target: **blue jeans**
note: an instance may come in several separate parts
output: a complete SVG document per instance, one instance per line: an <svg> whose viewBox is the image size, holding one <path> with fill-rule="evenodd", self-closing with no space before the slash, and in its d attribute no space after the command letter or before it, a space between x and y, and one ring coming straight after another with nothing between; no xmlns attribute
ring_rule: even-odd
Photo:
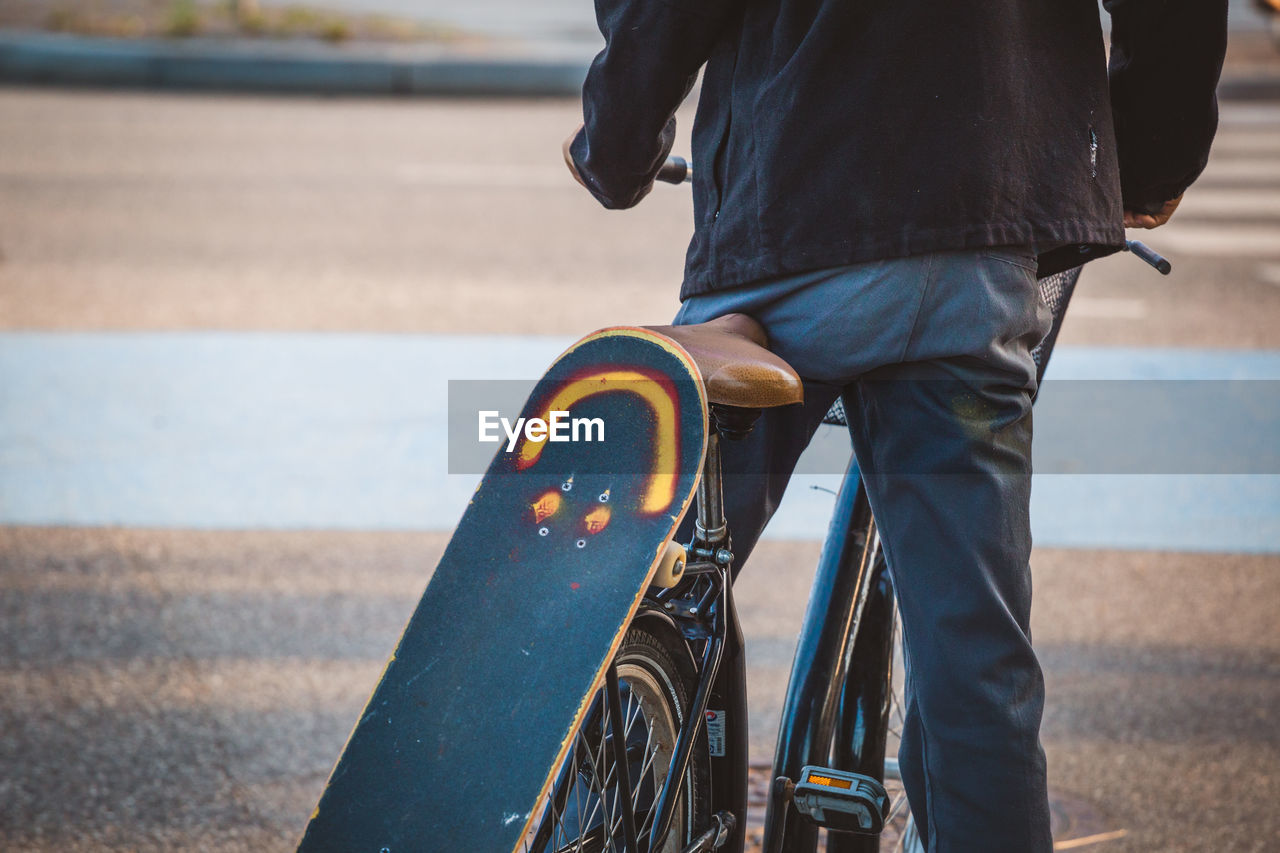
<svg viewBox="0 0 1280 853"><path fill-rule="evenodd" d="M899 759L909 800L928 850L1034 853L1051 850L1044 755L1038 739L1044 700L1043 677L1028 636L1031 597L1029 512L1034 365L1030 352L1049 329L1050 316L1037 295L1034 252L1022 246L932 254L799 274L693 297L684 303L674 322L688 325L733 312L749 313L765 326L772 348L805 378L805 403L766 411L747 439L722 443L726 509L736 555L745 560L780 500L796 461L837 396L844 400L852 439L898 597L907 666L905 721Z"/></svg>

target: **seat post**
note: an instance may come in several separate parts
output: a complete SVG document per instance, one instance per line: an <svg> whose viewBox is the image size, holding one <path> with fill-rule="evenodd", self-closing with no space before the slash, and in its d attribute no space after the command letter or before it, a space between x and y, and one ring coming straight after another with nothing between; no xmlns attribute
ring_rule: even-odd
<svg viewBox="0 0 1280 853"><path fill-rule="evenodd" d="M724 513L720 443L722 439L740 440L748 435L761 414L762 409L712 404L710 408L710 421L711 427L704 458L702 475L697 492L698 512L694 538L713 552L727 546L729 540L726 519Z"/></svg>
<svg viewBox="0 0 1280 853"><path fill-rule="evenodd" d="M724 514L720 446L720 434L714 427L708 435L702 473L697 492L697 519L695 527L695 540L712 550L719 548L727 538L727 524Z"/></svg>

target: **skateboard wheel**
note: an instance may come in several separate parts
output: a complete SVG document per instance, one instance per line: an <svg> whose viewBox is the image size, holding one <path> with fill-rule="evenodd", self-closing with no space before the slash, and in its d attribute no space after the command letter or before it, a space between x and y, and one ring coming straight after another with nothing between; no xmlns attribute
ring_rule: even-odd
<svg viewBox="0 0 1280 853"><path fill-rule="evenodd" d="M673 541L668 543L660 559L653 581L653 585L666 588L674 587L682 578L684 571L687 557L685 549L682 545Z"/></svg>

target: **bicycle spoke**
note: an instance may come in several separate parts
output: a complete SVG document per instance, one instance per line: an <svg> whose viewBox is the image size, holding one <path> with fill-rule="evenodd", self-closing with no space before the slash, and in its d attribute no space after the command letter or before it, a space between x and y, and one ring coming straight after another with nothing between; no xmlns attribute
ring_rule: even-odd
<svg viewBox="0 0 1280 853"><path fill-rule="evenodd" d="M591 774L583 794L588 797L596 793L589 803L582 803L582 796L578 798L582 808L587 809L584 818L581 809L579 813L579 823L577 829L579 834L578 845L582 850L582 835L587 833L593 824L597 813L604 806L603 785L599 775L599 769L602 759L600 753L588 744L585 736L580 733L581 741L587 751L587 758L583 762Z"/></svg>
<svg viewBox="0 0 1280 853"><path fill-rule="evenodd" d="M637 831L638 837L643 838L647 837L657 816L656 806L665 785L671 782L669 776L661 785L655 777L653 781L653 798ZM654 733L651 727L646 743L646 756L643 762L636 791L637 795L645 780L651 772L656 776L654 766L661 749L662 743L654 743Z"/></svg>
<svg viewBox="0 0 1280 853"><path fill-rule="evenodd" d="M642 719L641 709L633 693L628 689L627 702L627 707L623 715L625 720L623 736L624 740L628 740L633 726L636 719Z"/></svg>
<svg viewBox="0 0 1280 853"><path fill-rule="evenodd" d="M576 815L578 819L578 827L581 827L582 816L581 797L579 793L578 774L576 769L580 764L578 740L576 737L573 747L573 762L571 766L574 768L572 782L573 787L568 793L573 797ZM562 821L559 827L562 842L567 845L570 841Z"/></svg>
<svg viewBox="0 0 1280 853"><path fill-rule="evenodd" d="M638 837L643 838L647 838L649 832L651 831L653 823L656 817L656 803L657 791L655 791L655 802L650 804L640 825L637 830Z"/></svg>
<svg viewBox="0 0 1280 853"><path fill-rule="evenodd" d="M904 793L894 798L889 815L885 822L887 823L897 817L907 807L907 799Z"/></svg>
<svg viewBox="0 0 1280 853"><path fill-rule="evenodd" d="M605 780L605 794L612 806L608 821L608 836L611 848L620 842L625 849L628 842L628 833L634 835L633 813L627 814L631 804L630 796L624 797L624 792L628 791L630 782L627 761L627 727L623 721L625 712L621 705L621 683L617 675L617 670L615 666L607 673L605 695L609 734L607 740L610 759ZM632 702L632 694L628 689L628 703ZM621 842L616 841L621 835Z"/></svg>
<svg viewBox="0 0 1280 853"><path fill-rule="evenodd" d="M634 809L640 792L647 774L652 765L657 753L657 749L650 750L653 740L653 730L650 729L647 737L643 755L641 768L638 777L638 783L633 789L632 796Z"/></svg>
<svg viewBox="0 0 1280 853"><path fill-rule="evenodd" d="M653 669L632 664L619 672L613 689L606 684L594 697L585 718L574 733L565 760L550 791L543 798L536 819L536 835L531 829L518 849L526 853L630 853L627 842L633 832L639 850L649 851L649 836L657 817L653 805L669 775L670 743L677 731L682 710L670 703ZM669 853L669 847L684 844L688 820L683 810L669 835L652 853Z"/></svg>
<svg viewBox="0 0 1280 853"><path fill-rule="evenodd" d="M597 812L602 812L602 825L609 825L610 819L607 799L607 786L600 776L599 769L602 764L605 746L605 737L602 725L601 730L601 738L598 750L592 750L587 765L591 773L591 777L595 784L595 790L598 794L591 806L591 809L587 816L585 825L581 823L579 827L580 832L591 825L595 818Z"/></svg>
<svg viewBox="0 0 1280 853"><path fill-rule="evenodd" d="M561 840L568 840L567 832L564 826L565 809L568 797L572 794L577 802L578 777L579 753L578 740L576 736L552 790L545 797L541 804L536 831L531 838L527 837L523 844L524 853L542 853L548 849L548 842L552 850L562 850Z"/></svg>

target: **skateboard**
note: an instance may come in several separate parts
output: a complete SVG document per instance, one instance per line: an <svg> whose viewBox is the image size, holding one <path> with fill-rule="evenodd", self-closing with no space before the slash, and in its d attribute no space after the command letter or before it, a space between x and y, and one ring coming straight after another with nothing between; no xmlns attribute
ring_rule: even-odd
<svg viewBox="0 0 1280 853"><path fill-rule="evenodd" d="M618 327L597 332L578 341L556 360L525 403L520 439L500 444L328 781L299 845L300 851L453 851L509 853L520 845L649 584L673 551L672 535L695 494L708 431L705 392L695 364L674 341L644 328Z"/></svg>

